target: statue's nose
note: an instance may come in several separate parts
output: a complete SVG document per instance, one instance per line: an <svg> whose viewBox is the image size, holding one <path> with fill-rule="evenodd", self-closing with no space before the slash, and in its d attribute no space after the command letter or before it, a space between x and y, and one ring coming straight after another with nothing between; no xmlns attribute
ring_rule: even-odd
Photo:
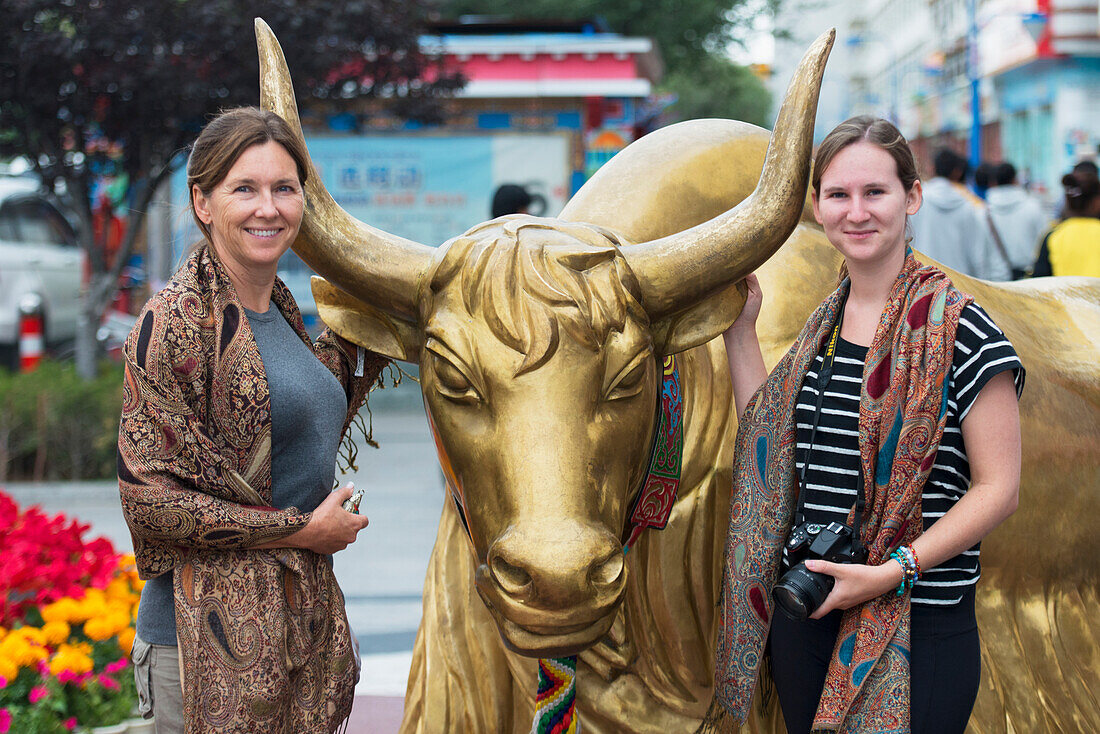
<svg viewBox="0 0 1100 734"><path fill-rule="evenodd" d="M492 578L505 594L515 600L543 608L566 607L594 597L598 600L613 597L620 592L625 581L623 552L617 538L605 530L577 523L557 523L540 528L536 531L514 528L492 544L488 553L488 565Z"/></svg>

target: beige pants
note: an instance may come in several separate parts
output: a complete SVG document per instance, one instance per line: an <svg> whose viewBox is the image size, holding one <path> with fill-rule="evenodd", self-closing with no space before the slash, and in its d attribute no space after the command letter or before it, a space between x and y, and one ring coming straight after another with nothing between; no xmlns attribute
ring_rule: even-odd
<svg viewBox="0 0 1100 734"><path fill-rule="evenodd" d="M152 644L146 642L140 638L135 638L132 654L135 678L139 699L139 711L145 719L153 718L156 734L184 734L182 687L178 647Z"/></svg>

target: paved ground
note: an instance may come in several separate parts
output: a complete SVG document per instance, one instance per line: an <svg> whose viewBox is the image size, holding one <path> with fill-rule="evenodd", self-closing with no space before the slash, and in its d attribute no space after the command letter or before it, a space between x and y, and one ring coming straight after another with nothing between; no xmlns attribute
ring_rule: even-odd
<svg viewBox="0 0 1100 734"><path fill-rule="evenodd" d="M348 617L360 643L364 667L348 732L367 734L390 734L397 731L415 634L421 615L421 592L429 554L433 545L443 501L443 484L415 382L391 391L373 394L374 435L381 445L379 451L361 445L358 470L348 477L367 492L362 507L372 522L355 544L336 556L334 569L346 596ZM116 482L91 482L83 483L10 483L3 488L21 505L40 504L47 513L63 512L92 525L89 534L110 537L119 550L132 550L131 540L121 515Z"/></svg>

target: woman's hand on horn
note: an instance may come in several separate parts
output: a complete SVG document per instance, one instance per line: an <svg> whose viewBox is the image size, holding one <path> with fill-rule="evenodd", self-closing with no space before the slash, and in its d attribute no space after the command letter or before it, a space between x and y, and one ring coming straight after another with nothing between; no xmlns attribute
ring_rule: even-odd
<svg viewBox="0 0 1100 734"><path fill-rule="evenodd" d="M739 315L727 331L727 333L742 329L754 329L761 309L762 299L762 290L756 273L751 273L742 280L746 286L746 300Z"/></svg>
<svg viewBox="0 0 1100 734"><path fill-rule="evenodd" d="M286 539L288 545L305 548L321 554L332 554L345 548L356 540L357 533L369 524L366 516L352 513L343 509L342 503L351 497L354 488L350 483L330 493L325 499L313 512L311 518L306 526Z"/></svg>
<svg viewBox="0 0 1100 734"><path fill-rule="evenodd" d="M810 559L805 562L807 569L813 572L826 574L834 578L834 586L819 608L810 617L818 620L835 609L847 609L896 589L903 575L900 564L890 561L878 566L859 564L839 564L817 559Z"/></svg>

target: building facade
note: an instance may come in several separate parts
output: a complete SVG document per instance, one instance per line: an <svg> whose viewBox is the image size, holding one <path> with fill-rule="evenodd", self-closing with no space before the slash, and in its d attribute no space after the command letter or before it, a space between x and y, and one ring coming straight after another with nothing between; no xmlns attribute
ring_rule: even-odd
<svg viewBox="0 0 1100 734"><path fill-rule="evenodd" d="M837 43L829 63L818 116L818 137L851 114L872 113L895 121L914 146L927 176L933 150L944 145L971 154L975 138L980 160L1013 162L1023 177L1053 207L1061 195L1060 177L1079 160L1097 160L1100 140L1100 14L1097 0L876 0L822 4L812 0L794 0L776 17L776 28L790 38L777 41L773 93L780 96L804 48L819 33L831 26L837 27Z"/></svg>

